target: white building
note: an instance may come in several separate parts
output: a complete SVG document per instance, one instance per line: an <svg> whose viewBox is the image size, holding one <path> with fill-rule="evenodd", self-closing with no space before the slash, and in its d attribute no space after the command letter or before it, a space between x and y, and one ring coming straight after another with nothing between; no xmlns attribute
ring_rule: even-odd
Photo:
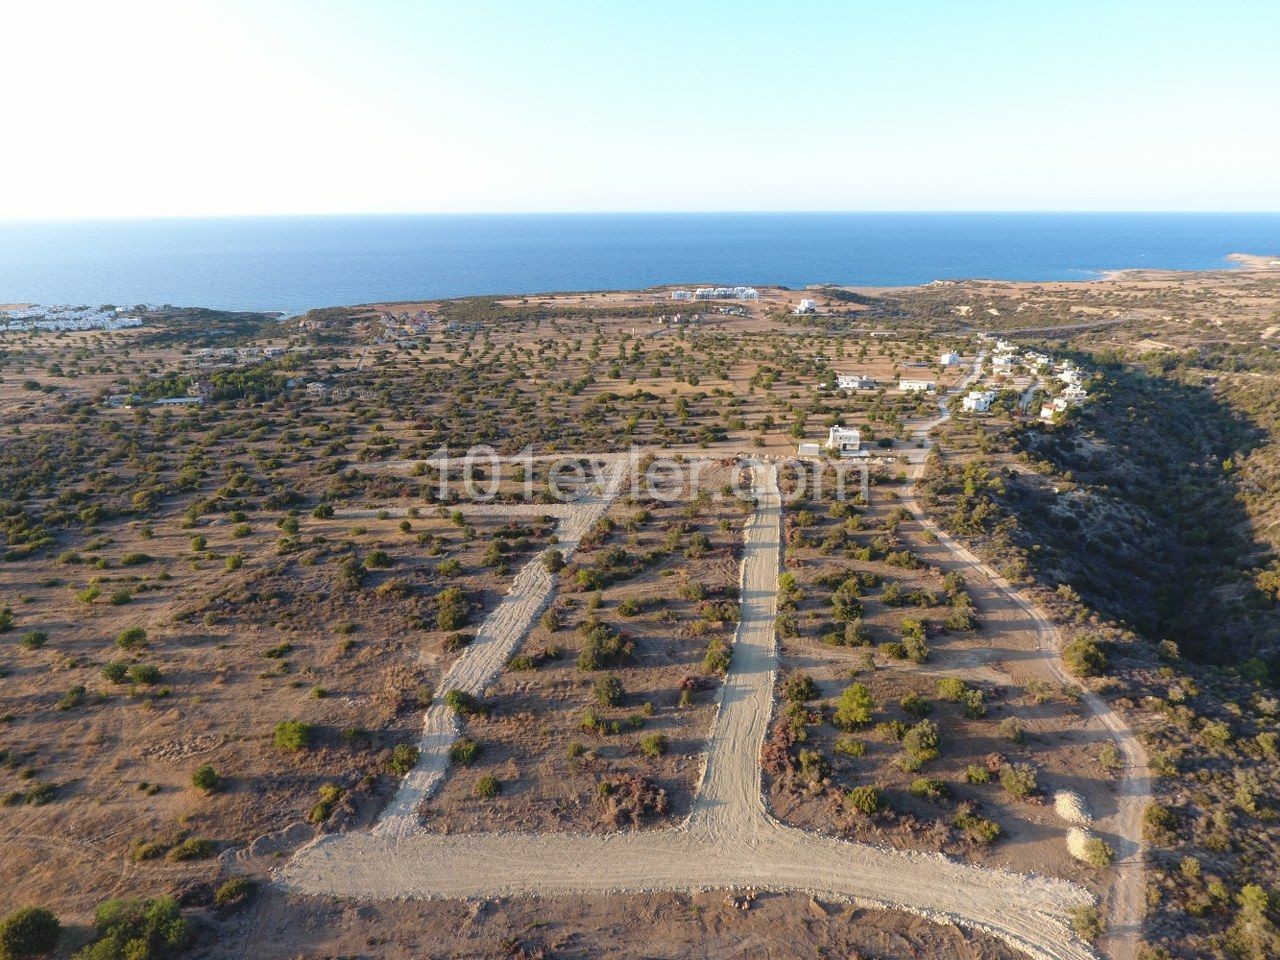
<svg viewBox="0 0 1280 960"><path fill-rule="evenodd" d="M687 301L693 298L691 291L683 289L680 289L671 291L670 298L671 300L680 301Z"/></svg>
<svg viewBox="0 0 1280 960"><path fill-rule="evenodd" d="M905 392L929 392L935 390L936 386L935 381L923 379L905 378L899 380L899 389Z"/></svg>
<svg viewBox="0 0 1280 960"><path fill-rule="evenodd" d="M992 365L994 373L1011 373L1018 362L1015 356L1007 354L998 354L993 358Z"/></svg>
<svg viewBox="0 0 1280 960"><path fill-rule="evenodd" d="M830 428L826 446L842 457L866 456L861 447L861 437L859 429L835 425Z"/></svg>
<svg viewBox="0 0 1280 960"><path fill-rule="evenodd" d="M797 455L803 457L820 457L822 452L821 447L818 443L808 442L798 443Z"/></svg>
<svg viewBox="0 0 1280 960"><path fill-rule="evenodd" d="M958 353L949 351L941 354L939 361L940 365L945 366L950 366L960 362L960 357Z"/></svg>
<svg viewBox="0 0 1280 960"><path fill-rule="evenodd" d="M875 390L879 385L878 381L868 376L860 374L838 374L836 380L837 388L843 390Z"/></svg>
<svg viewBox="0 0 1280 960"><path fill-rule="evenodd" d="M795 315L813 314L816 310L817 302L813 299L802 298L795 310Z"/></svg>
<svg viewBox="0 0 1280 960"><path fill-rule="evenodd" d="M754 287L715 287L697 288L693 295L695 299L701 300L724 299L755 300L759 299L759 293Z"/></svg>
<svg viewBox="0 0 1280 960"><path fill-rule="evenodd" d="M181 397L164 398L155 400L152 405L155 406L178 406L201 405L205 402L204 397L200 396L185 396Z"/></svg>
<svg viewBox="0 0 1280 960"><path fill-rule="evenodd" d="M983 413L989 412L996 395L994 391L972 390L962 399L962 408L968 412Z"/></svg>

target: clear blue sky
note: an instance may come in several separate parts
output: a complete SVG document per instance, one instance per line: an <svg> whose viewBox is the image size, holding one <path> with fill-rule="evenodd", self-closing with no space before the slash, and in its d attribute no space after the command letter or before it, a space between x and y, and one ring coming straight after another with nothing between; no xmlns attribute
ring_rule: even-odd
<svg viewBox="0 0 1280 960"><path fill-rule="evenodd" d="M6 145L0 153L0 218L338 212L708 210L1279 210L1280 199L1280 2L906 0L902 2L670 2L666 0L368 0L360 3L331 0L74 0L56 4L5 4Z"/></svg>

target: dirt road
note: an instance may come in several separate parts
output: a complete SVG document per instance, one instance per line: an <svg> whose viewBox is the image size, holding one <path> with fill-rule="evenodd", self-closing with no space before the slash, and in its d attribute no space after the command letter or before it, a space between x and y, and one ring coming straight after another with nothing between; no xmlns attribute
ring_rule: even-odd
<svg viewBox="0 0 1280 960"><path fill-rule="evenodd" d="M765 811L761 788L760 751L773 705L776 653L773 627L780 548L780 499L775 468L757 464L753 469L758 507L746 526L742 578L742 614L734 646L734 663L723 687L698 797L687 820L676 828L605 835L503 833L442 836L411 828L399 808L374 831L326 835L304 849L276 875L279 883L300 893L365 899L478 897L756 887L796 891L912 912L991 933L1037 960L1085 960L1094 954L1071 933L1069 911L1092 900L1086 890L1066 881L979 868L934 855L887 850L815 835L780 824Z"/></svg>

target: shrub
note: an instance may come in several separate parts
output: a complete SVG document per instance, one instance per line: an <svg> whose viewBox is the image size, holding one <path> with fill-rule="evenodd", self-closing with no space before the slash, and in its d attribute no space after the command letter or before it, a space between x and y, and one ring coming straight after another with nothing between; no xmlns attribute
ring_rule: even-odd
<svg viewBox="0 0 1280 960"><path fill-rule="evenodd" d="M308 815L308 820L313 823L323 823L329 819L334 809L345 793L342 787L332 784L326 784L319 788L317 801L312 807Z"/></svg>
<svg viewBox="0 0 1280 960"><path fill-rule="evenodd" d="M792 672L784 679L780 687L781 695L786 699L793 702L805 702L813 699L818 696L818 689L812 678L807 674L800 672Z"/></svg>
<svg viewBox="0 0 1280 960"><path fill-rule="evenodd" d="M237 876L226 881L217 888L214 895L214 904L219 907L225 907L247 898L253 891L255 887L254 881L250 878L245 876Z"/></svg>
<svg viewBox="0 0 1280 960"><path fill-rule="evenodd" d="M390 768L397 776L404 776L417 765L420 755L420 749L414 744L400 743L393 748L390 761Z"/></svg>
<svg viewBox="0 0 1280 960"><path fill-rule="evenodd" d="M578 668L585 670L596 670L626 662L634 651L634 645L619 632L608 625L592 617L583 623L580 632L586 639L577 659Z"/></svg>
<svg viewBox="0 0 1280 960"><path fill-rule="evenodd" d="M450 758L452 762L462 765L470 765L478 756L481 749L479 743L473 739L464 737L456 741L450 749Z"/></svg>
<svg viewBox="0 0 1280 960"><path fill-rule="evenodd" d="M132 627L121 632L118 636L116 641L118 646L123 649L134 649L145 645L148 636L146 630L141 627Z"/></svg>
<svg viewBox="0 0 1280 960"><path fill-rule="evenodd" d="M48 642L49 636L47 632L42 630L32 630L23 634L19 641L20 645L25 649L30 650L36 650L41 648Z"/></svg>
<svg viewBox="0 0 1280 960"><path fill-rule="evenodd" d="M732 661L732 650L721 638L713 638L708 644L704 657L703 666L707 672L723 675L727 673Z"/></svg>
<svg viewBox="0 0 1280 960"><path fill-rule="evenodd" d="M128 663L122 660L113 660L104 666L102 673L105 678L113 683L119 684L124 683L128 675Z"/></svg>
<svg viewBox="0 0 1280 960"><path fill-rule="evenodd" d="M839 728L849 730L863 726L870 722L875 705L867 687L860 683L854 683L845 688L839 698L831 721Z"/></svg>
<svg viewBox="0 0 1280 960"><path fill-rule="evenodd" d="M952 821L954 826L964 832L968 838L984 846L992 843L1001 835L1001 827L995 822L974 813L971 804L962 804Z"/></svg>
<svg viewBox="0 0 1280 960"><path fill-rule="evenodd" d="M549 549L542 554L542 563L545 569L551 573L557 573L565 567L566 563L562 552L555 549Z"/></svg>
<svg viewBox="0 0 1280 960"><path fill-rule="evenodd" d="M659 733L655 733L646 736L640 741L639 746L642 753L646 756L653 758L666 754L669 748L669 739L663 734Z"/></svg>
<svg viewBox="0 0 1280 960"><path fill-rule="evenodd" d="M189 939L189 930L176 901L168 896L151 900L109 900L100 905L95 912L96 940L76 954L76 960L149 960L172 955L182 949Z"/></svg>
<svg viewBox="0 0 1280 960"><path fill-rule="evenodd" d="M129 669L128 676L134 683L146 685L154 684L160 680L161 676L159 668L151 664L136 664Z"/></svg>
<svg viewBox="0 0 1280 960"><path fill-rule="evenodd" d="M912 782L909 789L914 796L932 800L941 800L949 796L949 789L945 783L937 779L926 777L917 777Z"/></svg>
<svg viewBox="0 0 1280 960"><path fill-rule="evenodd" d="M446 692L443 699L446 706L457 715L462 716L476 715L483 713L483 708L477 698L467 692L457 689L452 689Z"/></svg>
<svg viewBox="0 0 1280 960"><path fill-rule="evenodd" d="M507 666L510 671L522 672L536 669L537 663L532 657L527 654L519 654L512 657L508 662Z"/></svg>
<svg viewBox="0 0 1280 960"><path fill-rule="evenodd" d="M1085 904L1072 909L1070 920L1073 931L1084 941L1091 944L1095 942L1105 933L1106 927L1095 905L1091 904Z"/></svg>
<svg viewBox="0 0 1280 960"><path fill-rule="evenodd" d="M276 749L285 752L297 752L307 748L311 745L313 730L311 725L302 721L282 721L276 725L274 733L274 742Z"/></svg>
<svg viewBox="0 0 1280 960"><path fill-rule="evenodd" d="M487 774L478 778L474 786L473 791L476 796L483 798L492 798L497 796L501 792L502 786L500 781L492 775Z"/></svg>
<svg viewBox="0 0 1280 960"><path fill-rule="evenodd" d="M991 773L986 767L975 764L971 764L967 767L965 777L967 782L974 784L984 784L989 782L991 778Z"/></svg>
<svg viewBox="0 0 1280 960"><path fill-rule="evenodd" d="M463 591L458 587L447 587L439 592L435 598L436 612L436 628L443 631L456 630L465 625L469 617L469 604Z"/></svg>
<svg viewBox="0 0 1280 960"><path fill-rule="evenodd" d="M213 842L204 838L189 838L168 850L167 859L177 862L207 858L213 855L215 851Z"/></svg>
<svg viewBox="0 0 1280 960"><path fill-rule="evenodd" d="M56 948L61 932L61 924L53 913L43 907L29 907L11 912L0 921L0 960L19 960L49 953Z"/></svg>
<svg viewBox="0 0 1280 960"><path fill-rule="evenodd" d="M602 707L613 707L620 704L624 693L622 681L616 676L611 673L598 679L594 685L593 692L596 703Z"/></svg>
<svg viewBox="0 0 1280 960"><path fill-rule="evenodd" d="M1024 799L1035 793L1038 788L1038 780L1035 770L1030 765L1023 763L1007 764L1000 770L1000 783L1004 790L1012 796L1019 799Z"/></svg>
<svg viewBox="0 0 1280 960"><path fill-rule="evenodd" d="M1078 636L1065 645L1062 651L1062 658L1069 670L1078 677L1089 677L1101 674L1107 668L1107 658L1096 642L1087 636Z"/></svg>
<svg viewBox="0 0 1280 960"><path fill-rule="evenodd" d="M937 725L927 720L921 720L905 733L902 741L904 749L911 758L921 763L935 759L939 755L940 741L939 731Z"/></svg>
<svg viewBox="0 0 1280 960"><path fill-rule="evenodd" d="M909 693L901 698L900 705L904 712L917 717L923 717L929 714L932 709L932 704L925 698L915 693Z"/></svg>
<svg viewBox="0 0 1280 960"><path fill-rule="evenodd" d="M861 785L853 788L846 793L844 803L846 809L868 815L874 814L883 808L883 796L879 788L871 785Z"/></svg>
<svg viewBox="0 0 1280 960"><path fill-rule="evenodd" d="M11 607L0 608L0 633L8 632L13 629L15 620Z"/></svg>
<svg viewBox="0 0 1280 960"><path fill-rule="evenodd" d="M1170 809L1158 803L1149 803L1144 810L1143 819L1143 835L1148 842L1155 844L1169 842L1175 838L1177 825L1177 819Z"/></svg>
<svg viewBox="0 0 1280 960"><path fill-rule="evenodd" d="M836 738L833 747L834 751L838 754L851 757L860 757L866 754L866 743L853 737L843 736Z"/></svg>
<svg viewBox="0 0 1280 960"><path fill-rule="evenodd" d="M223 782L221 777L211 765L206 764L197 768L193 773L191 779L192 786L208 795L220 790Z"/></svg>

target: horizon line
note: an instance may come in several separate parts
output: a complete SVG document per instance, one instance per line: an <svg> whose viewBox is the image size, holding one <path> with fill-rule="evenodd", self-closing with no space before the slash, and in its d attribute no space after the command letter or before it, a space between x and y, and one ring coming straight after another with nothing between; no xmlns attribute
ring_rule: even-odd
<svg viewBox="0 0 1280 960"><path fill-rule="evenodd" d="M679 209L659 210L522 210L500 211L358 211L149 214L74 216L0 217L0 225L169 221L276 219L381 218L437 217L444 218L666 216L971 216L1278 216L1280 210L1190 209L1002 209L998 208L936 209L744 209L700 210Z"/></svg>

